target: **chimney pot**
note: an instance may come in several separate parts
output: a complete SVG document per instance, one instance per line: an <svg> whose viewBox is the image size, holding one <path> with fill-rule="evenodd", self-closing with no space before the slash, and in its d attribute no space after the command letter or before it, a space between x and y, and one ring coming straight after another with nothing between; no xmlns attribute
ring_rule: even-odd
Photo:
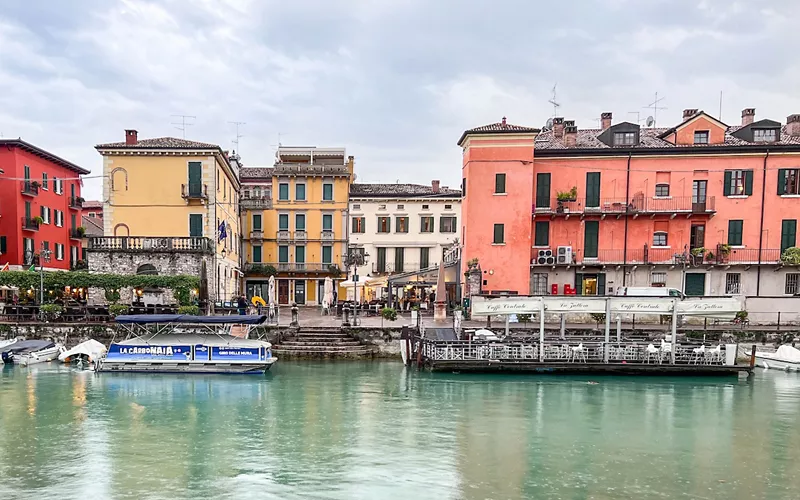
<svg viewBox="0 0 800 500"><path fill-rule="evenodd" d="M742 127L753 123L755 116L755 108L746 108L742 110Z"/></svg>
<svg viewBox="0 0 800 500"><path fill-rule="evenodd" d="M793 114L787 117L787 132L790 136L795 137L800 137L800 114Z"/></svg>
<svg viewBox="0 0 800 500"><path fill-rule="evenodd" d="M440 180L432 180L431 184L432 190L432 191L434 194L438 194L440 191Z"/></svg>
<svg viewBox="0 0 800 500"><path fill-rule="evenodd" d="M507 121L505 116L503 116L502 119L501 124L503 128L506 128L507 124Z"/></svg>
<svg viewBox="0 0 800 500"><path fill-rule="evenodd" d="M683 119L686 120L697 114L698 114L698 109L684 109L683 112Z"/></svg>
<svg viewBox="0 0 800 500"><path fill-rule="evenodd" d="M125 141L126 145L136 145L138 142L138 131L133 129L126 129L125 132Z"/></svg>
<svg viewBox="0 0 800 500"><path fill-rule="evenodd" d="M564 132L564 142L567 147L575 147L577 140L577 127L574 125L574 121L568 121L569 125L565 125Z"/></svg>
<svg viewBox="0 0 800 500"><path fill-rule="evenodd" d="M611 126L612 118L612 113L610 112L605 112L601 113L601 126L602 130L606 130L607 129Z"/></svg>
<svg viewBox="0 0 800 500"><path fill-rule="evenodd" d="M564 117L554 117L553 120L553 131L554 137L559 139L563 137L564 127Z"/></svg>

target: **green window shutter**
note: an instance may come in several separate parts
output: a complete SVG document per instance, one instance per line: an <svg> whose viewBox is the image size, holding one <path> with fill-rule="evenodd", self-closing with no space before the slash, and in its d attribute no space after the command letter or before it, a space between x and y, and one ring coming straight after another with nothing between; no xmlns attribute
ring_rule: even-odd
<svg viewBox="0 0 800 500"><path fill-rule="evenodd" d="M395 250L395 267L394 272L398 273L403 272L404 260L404 248L398 246Z"/></svg>
<svg viewBox="0 0 800 500"><path fill-rule="evenodd" d="M279 185L279 200L288 200L289 198L289 187L288 183L282 183L280 184Z"/></svg>
<svg viewBox="0 0 800 500"><path fill-rule="evenodd" d="M550 189L551 173L538 173L536 179L536 208L550 208Z"/></svg>
<svg viewBox="0 0 800 500"><path fill-rule="evenodd" d="M295 230L297 230L304 231L306 227L305 220L305 214L296 214Z"/></svg>
<svg viewBox="0 0 800 500"><path fill-rule="evenodd" d="M41 216L43 220L45 217L45 208L44 206L40 206L40 218Z"/></svg>
<svg viewBox="0 0 800 500"><path fill-rule="evenodd" d="M289 218L288 214L279 214L279 230L285 231L288 230L289 226Z"/></svg>
<svg viewBox="0 0 800 500"><path fill-rule="evenodd" d="M600 180L601 174L598 172L588 172L586 175L586 207L600 207Z"/></svg>
<svg viewBox="0 0 800 500"><path fill-rule="evenodd" d="M305 263L305 250L306 250L304 246L297 246L295 249L295 262L298 263Z"/></svg>
<svg viewBox="0 0 800 500"><path fill-rule="evenodd" d="M190 214L189 224L190 226L190 237L203 237L203 218L202 214ZM74 226L74 220L73 223Z"/></svg>
<svg viewBox="0 0 800 500"><path fill-rule="evenodd" d="M601 296L606 294L606 277L605 273L598 273L597 278L597 295Z"/></svg>
<svg viewBox="0 0 800 500"><path fill-rule="evenodd" d="M598 258L598 247L599 225L599 221L585 221L584 253L584 258Z"/></svg>
<svg viewBox="0 0 800 500"><path fill-rule="evenodd" d="M256 263L261 263L262 261L262 246L258 245L259 246L253 246L253 262Z"/></svg>
<svg viewBox="0 0 800 500"><path fill-rule="evenodd" d="M495 182L495 193L501 194L506 192L506 174L502 173L498 173L495 177L496 177Z"/></svg>
<svg viewBox="0 0 800 500"><path fill-rule="evenodd" d="M728 239L727 244L733 246L737 246L742 245L743 224L743 220L729 220L728 229Z"/></svg>
<svg viewBox="0 0 800 500"><path fill-rule="evenodd" d="M288 263L289 259L289 250L288 246L280 246L279 249L279 263Z"/></svg>
<svg viewBox="0 0 800 500"><path fill-rule="evenodd" d="M254 214L253 217L253 230L256 231L261 231L262 227L262 216L259 214Z"/></svg>
<svg viewBox="0 0 800 500"><path fill-rule="evenodd" d="M386 268L386 247L379 247L377 250L378 254L377 259L378 272L385 272Z"/></svg>
<svg viewBox="0 0 800 500"><path fill-rule="evenodd" d="M504 243L504 224L494 224L494 230L493 243L498 244Z"/></svg>
<svg viewBox="0 0 800 500"><path fill-rule="evenodd" d="M583 295L583 273L575 273L575 285L576 295Z"/></svg>
<svg viewBox="0 0 800 500"><path fill-rule="evenodd" d="M325 264L331 264L332 262L332 247L330 246L323 246L322 249L322 263Z"/></svg>
<svg viewBox="0 0 800 500"><path fill-rule="evenodd" d="M745 186L744 190L745 192L744 194L749 196L753 194L753 182L754 170L745 170L744 173L744 178Z"/></svg>
<svg viewBox="0 0 800 500"><path fill-rule="evenodd" d="M423 269L429 267L429 252L430 248L426 247L422 247L421 249L420 247L420 268Z"/></svg>
<svg viewBox="0 0 800 500"><path fill-rule="evenodd" d="M788 169L778 169L777 186L777 194L782 195L786 193L786 178Z"/></svg>
<svg viewBox="0 0 800 500"><path fill-rule="evenodd" d="M786 249L796 246L796 232L797 220L782 220L781 247L780 251L781 255L783 254Z"/></svg>
<svg viewBox="0 0 800 500"><path fill-rule="evenodd" d="M201 173L202 167L201 162L188 162L188 174L189 194L192 196L200 196L202 193L202 186Z"/></svg>
<svg viewBox="0 0 800 500"><path fill-rule="evenodd" d="M535 246L549 246L549 221L537 221L535 224Z"/></svg>
<svg viewBox="0 0 800 500"><path fill-rule="evenodd" d="M332 230L332 215L328 214L324 214L323 217L323 230L328 231Z"/></svg>
<svg viewBox="0 0 800 500"><path fill-rule="evenodd" d="M334 200L333 199L333 185L331 184L323 184L323 200L328 201Z"/></svg>
<svg viewBox="0 0 800 500"><path fill-rule="evenodd" d="M731 193L732 171L726 170L724 173L724 179L723 192L724 196L728 196L732 194Z"/></svg>

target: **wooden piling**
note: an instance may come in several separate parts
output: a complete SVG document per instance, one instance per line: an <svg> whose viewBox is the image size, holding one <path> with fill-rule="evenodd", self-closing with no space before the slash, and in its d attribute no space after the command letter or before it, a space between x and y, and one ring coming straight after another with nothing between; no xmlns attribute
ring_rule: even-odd
<svg viewBox="0 0 800 500"><path fill-rule="evenodd" d="M756 360L756 348L757 348L755 344L752 345L750 360L750 367L752 370L755 366Z"/></svg>

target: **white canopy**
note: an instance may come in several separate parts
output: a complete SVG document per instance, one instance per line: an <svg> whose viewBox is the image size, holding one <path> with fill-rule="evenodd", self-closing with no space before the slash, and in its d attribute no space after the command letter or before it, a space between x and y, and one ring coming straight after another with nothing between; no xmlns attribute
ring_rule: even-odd
<svg viewBox="0 0 800 500"><path fill-rule="evenodd" d="M785 361L800 362L800 350L788 345L782 345L776 350L775 357Z"/></svg>
<svg viewBox="0 0 800 500"><path fill-rule="evenodd" d="M65 361L67 358L78 355L85 355L92 359L96 359L104 354L107 349L103 344L95 340L90 339L62 353L58 356L59 361Z"/></svg>

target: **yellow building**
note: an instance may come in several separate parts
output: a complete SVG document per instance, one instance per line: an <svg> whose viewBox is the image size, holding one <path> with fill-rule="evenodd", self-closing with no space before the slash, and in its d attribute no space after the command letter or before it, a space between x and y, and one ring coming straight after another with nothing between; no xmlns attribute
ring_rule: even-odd
<svg viewBox="0 0 800 500"><path fill-rule="evenodd" d="M239 165L237 156L230 156L217 145L167 137L140 140L136 130L125 130L125 142L96 145L96 149L103 157L103 210L104 238L98 238L88 246L90 250L148 254L156 271L161 274L183 274L197 272L198 255L206 263L209 294L211 301L229 301L240 293L239 244L241 233L239 225ZM132 263L141 264L148 257L140 255ZM120 266L127 263L123 260L117 259ZM136 269L121 269L132 272Z"/></svg>
<svg viewBox="0 0 800 500"><path fill-rule="evenodd" d="M353 156L347 158L345 148L280 147L277 153L275 167L246 167L242 169L243 196L242 207L243 255L247 296L258 295L266 297L269 270L276 269L276 293L279 304L313 305L322 303L324 281L327 276L344 279L346 274L341 271L347 247L347 216L349 188L353 175L354 163Z"/></svg>

